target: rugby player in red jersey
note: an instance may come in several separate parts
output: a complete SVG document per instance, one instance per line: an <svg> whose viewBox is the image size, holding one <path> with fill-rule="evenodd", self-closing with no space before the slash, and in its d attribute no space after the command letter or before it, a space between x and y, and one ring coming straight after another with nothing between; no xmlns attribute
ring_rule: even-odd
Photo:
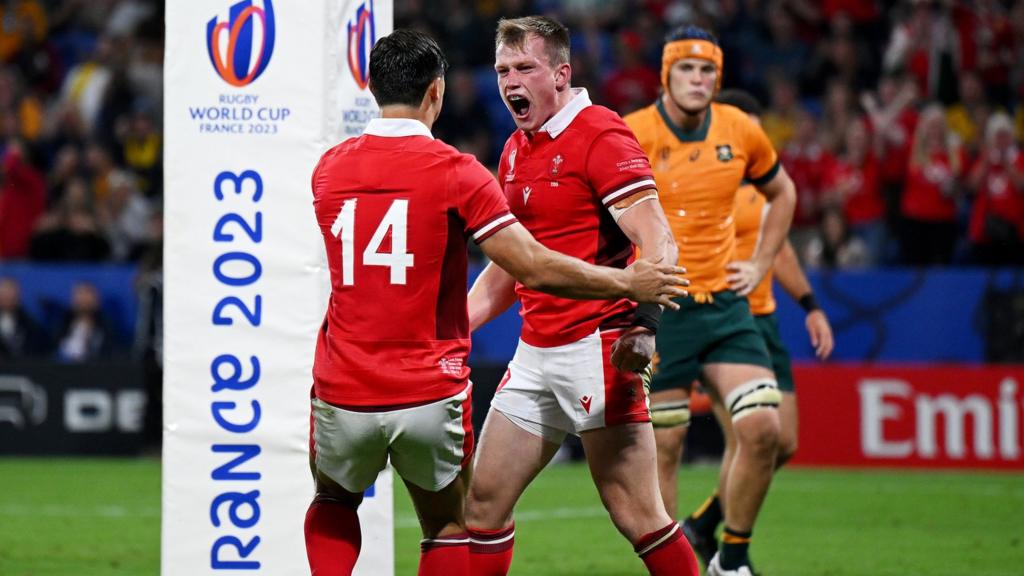
<svg viewBox="0 0 1024 576"><path fill-rule="evenodd" d="M381 108L382 118L371 121L362 136L342 143L324 154L311 177L315 212L326 246L333 291L318 338L313 373L310 461L317 491L305 522L306 549L312 573L319 576L350 574L358 557L361 537L357 510L363 494L389 461L406 483L420 519L424 535L419 574L468 574L469 554L463 512L469 462L473 452L469 372L470 332L467 311L467 241L471 237L493 261L529 287L573 298L620 298L671 305L669 298L685 293L675 265L640 262L627 269L601 267L554 252L540 245L511 214L503 194L491 174L472 157L432 138L430 129L442 106L446 62L436 43L421 33L401 29L378 41L370 57L370 87Z"/></svg>
<svg viewBox="0 0 1024 576"><path fill-rule="evenodd" d="M651 574L698 574L696 560L677 523L665 513L658 487L654 438L643 385L637 372L649 365L661 309L620 298L581 302L541 293L492 264L480 276L469 294L470 325L474 329L507 309L518 299L522 306L523 327L517 351L497 391L483 430L466 509L473 574L506 574L511 563L514 537L513 508L525 488L552 458L567 433L581 436L593 479L614 525L629 540ZM526 17L498 23L495 67L500 92L519 129L507 140L499 166L499 179L514 215L544 246L595 264L624 267L634 259L634 244L646 259L676 263L678 250L659 204L650 165L630 130L612 110L591 104L586 90L571 87L568 30L548 17Z"/></svg>

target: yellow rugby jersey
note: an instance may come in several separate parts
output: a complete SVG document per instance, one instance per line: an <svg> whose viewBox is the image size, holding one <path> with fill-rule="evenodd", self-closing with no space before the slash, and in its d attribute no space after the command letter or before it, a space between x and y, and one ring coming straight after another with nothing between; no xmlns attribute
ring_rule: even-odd
<svg viewBox="0 0 1024 576"><path fill-rule="evenodd" d="M753 256L759 237L767 199L750 184L744 184L738 191L734 212L736 243L736 260L748 260ZM767 315L775 311L776 305L772 288L772 276L773 268L770 268L761 282L747 297L752 314L757 315Z"/></svg>
<svg viewBox="0 0 1024 576"><path fill-rule="evenodd" d="M650 160L658 189L659 198L679 248L681 265L687 269L687 278L692 282L689 289L699 303L708 301L712 293L727 289L726 265L735 258L735 227L733 211L741 182L745 179L756 185L769 182L780 169L777 154L762 129L737 108L727 105L712 103L703 123L696 131L685 131L671 123L660 98L656 103L624 117Z"/></svg>

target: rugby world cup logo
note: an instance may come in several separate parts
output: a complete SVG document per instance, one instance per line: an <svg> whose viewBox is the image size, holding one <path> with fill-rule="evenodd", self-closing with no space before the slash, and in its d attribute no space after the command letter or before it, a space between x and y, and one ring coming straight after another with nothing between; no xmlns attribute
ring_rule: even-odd
<svg viewBox="0 0 1024 576"><path fill-rule="evenodd" d="M361 5L357 10L353 18L347 25L347 56L349 68L356 83L360 89L367 89L369 78L368 66L370 53L376 41L374 9L373 0L369 0Z"/></svg>
<svg viewBox="0 0 1024 576"><path fill-rule="evenodd" d="M270 61L274 46L275 34L275 24L272 0L262 0L262 8L254 4L253 0L241 0L230 7L228 20L219 22L216 16L208 22L206 34L208 53L211 63L218 74L224 81L233 86L240 87L247 86L262 74Z"/></svg>

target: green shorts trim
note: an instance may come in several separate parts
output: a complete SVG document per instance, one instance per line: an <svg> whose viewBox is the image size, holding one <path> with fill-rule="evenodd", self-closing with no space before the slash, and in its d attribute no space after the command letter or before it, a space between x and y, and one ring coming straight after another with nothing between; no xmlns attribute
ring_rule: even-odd
<svg viewBox="0 0 1024 576"><path fill-rule="evenodd" d="M775 313L764 315L754 316L754 320L758 330L765 342L772 362L772 369L775 375L780 391L790 393L795 392L795 382L793 376L790 356L782 341L777 318Z"/></svg>
<svg viewBox="0 0 1024 576"><path fill-rule="evenodd" d="M664 310L656 341L658 361L651 387L652 392L689 387L699 376L704 364L715 363L748 364L772 369L773 365L763 338L750 312L747 299L727 290L713 294L713 302L698 304L690 297L675 300L681 305L678 311Z"/></svg>

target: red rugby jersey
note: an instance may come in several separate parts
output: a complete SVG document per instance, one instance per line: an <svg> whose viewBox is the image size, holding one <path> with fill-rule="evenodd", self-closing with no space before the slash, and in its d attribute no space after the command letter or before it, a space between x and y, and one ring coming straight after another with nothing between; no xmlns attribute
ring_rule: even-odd
<svg viewBox="0 0 1024 576"><path fill-rule="evenodd" d="M625 198L656 186L649 162L632 133L619 116L606 108L592 104L585 90L575 88L576 96L531 138L519 129L507 140L499 165L499 177L512 212L537 240L549 248L594 264L623 268L633 260L634 247L612 218L607 208ZM542 293L517 284L516 291L522 305L521 312L523 319L522 340L533 346L554 347L577 341L601 327L624 326L632 320L635 304L625 299L594 301L571 300Z"/></svg>
<svg viewBox="0 0 1024 576"><path fill-rule="evenodd" d="M475 159L433 138L426 126L415 120L377 119L370 122L363 136L344 142L325 153L313 173L312 184L317 221L324 238L331 276L332 291L326 316L318 338L313 372L316 396L330 403L351 406L389 406L437 400L459 393L467 383L470 340L466 299L468 237L480 242L515 221L495 180Z"/></svg>

